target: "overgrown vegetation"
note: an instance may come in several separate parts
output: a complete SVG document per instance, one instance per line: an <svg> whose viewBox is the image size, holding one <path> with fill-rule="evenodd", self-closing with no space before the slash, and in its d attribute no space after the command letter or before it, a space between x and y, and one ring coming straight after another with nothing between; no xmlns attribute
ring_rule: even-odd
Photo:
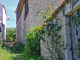
<svg viewBox="0 0 80 60"><path fill-rule="evenodd" d="M15 52L23 52L24 50L24 44L23 46L21 42L15 42L12 48L12 51Z"/></svg>
<svg viewBox="0 0 80 60"><path fill-rule="evenodd" d="M7 28L6 31L6 41L16 41L16 28Z"/></svg>
<svg viewBox="0 0 80 60"><path fill-rule="evenodd" d="M41 37L42 27L40 26L34 26L30 28L27 32L26 36L25 37L26 41L25 50L23 55L25 59L26 60L30 60L32 57L33 59L34 60L38 60L42 59L40 56L40 41ZM28 57L27 58L27 56L28 56ZM31 58L29 58L29 57L30 57Z"/></svg>
<svg viewBox="0 0 80 60"><path fill-rule="evenodd" d="M80 33L79 33L80 21L80 14L79 10L75 12L77 13L75 14L71 17L71 19L73 24L74 24L76 32L77 40L78 43L75 45L78 46L73 49L76 51L76 53L75 51L76 55L78 55L79 58L80 56L80 37L78 37ZM77 51L77 50L78 50L79 51ZM77 53L78 53L79 54L77 54Z"/></svg>
<svg viewBox="0 0 80 60"><path fill-rule="evenodd" d="M64 48L63 40L61 38L61 34L59 32L61 31L61 27L57 21L56 22L52 22L54 21L54 19L52 15L52 10L51 9L46 13L45 13L43 17L44 23L43 31L45 32L41 35L43 35L43 39L47 46L46 48L47 48L50 54L50 58L53 60L63 60L64 58L64 50L63 46ZM46 39L45 37L46 35Z"/></svg>
<svg viewBox="0 0 80 60"><path fill-rule="evenodd" d="M23 58L22 54L24 50L23 48L25 47L20 43L19 42L15 42L13 47L11 47L7 45L3 44L5 43L1 44L0 45L0 60L23 60ZM4 42L4 41L3 40L3 42Z"/></svg>
<svg viewBox="0 0 80 60"><path fill-rule="evenodd" d="M0 44L0 60L13 60L13 54L11 54L11 52L5 49L6 48L3 49Z"/></svg>
<svg viewBox="0 0 80 60"><path fill-rule="evenodd" d="M46 43L48 50L50 54L50 58L53 60L63 60L64 58L64 50L63 46L64 48L63 40L61 40L61 34L58 33L61 31L61 27L56 20L55 24L54 22L53 24L53 19L54 19L52 15L52 11L50 6L49 8L51 9L44 14L42 19L44 20L44 24L41 26L34 26L32 27L28 30L25 38L26 40L25 52L24 52L23 56L27 58L24 59L27 60L28 57L34 57L37 55L40 56L40 40L42 40ZM38 56L37 59L34 58L33 60L38 60ZM45 38L46 35L47 38ZM40 60L42 60L41 57ZM30 60L31 58L28 59ZM48 42L45 42L46 41Z"/></svg>

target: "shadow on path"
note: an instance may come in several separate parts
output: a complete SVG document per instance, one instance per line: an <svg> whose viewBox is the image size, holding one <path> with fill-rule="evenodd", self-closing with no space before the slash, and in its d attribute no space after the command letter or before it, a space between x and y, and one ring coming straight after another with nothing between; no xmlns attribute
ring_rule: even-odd
<svg viewBox="0 0 80 60"><path fill-rule="evenodd" d="M15 57L14 55L13 60L25 60L22 58L22 54L15 54Z"/></svg>

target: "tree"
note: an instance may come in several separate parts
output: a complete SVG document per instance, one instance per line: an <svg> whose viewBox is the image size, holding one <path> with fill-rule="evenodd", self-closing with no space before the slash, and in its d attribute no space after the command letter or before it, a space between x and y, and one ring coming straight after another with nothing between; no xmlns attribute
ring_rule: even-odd
<svg viewBox="0 0 80 60"><path fill-rule="evenodd" d="M15 41L16 39L16 28L7 28L6 31L6 41Z"/></svg>

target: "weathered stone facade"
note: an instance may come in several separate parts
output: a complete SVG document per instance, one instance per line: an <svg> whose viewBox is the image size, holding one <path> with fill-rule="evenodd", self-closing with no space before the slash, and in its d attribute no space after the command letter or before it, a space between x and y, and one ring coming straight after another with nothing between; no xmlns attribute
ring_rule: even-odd
<svg viewBox="0 0 80 60"><path fill-rule="evenodd" d="M29 10L27 15L25 19L24 20L25 13L24 15L25 11L26 4L23 5L22 10L20 14L21 14L21 16L17 22L16 21L17 25L17 37L19 38L18 41L22 42L22 39L23 41L26 33L26 29L27 31L31 26L36 25L41 25L42 23L41 17L38 15L38 11L39 12L45 13L48 9L48 6L52 6L53 7L52 11L53 9L53 13L56 9L57 11L58 5L59 7L62 2L60 2L60 0L26 0L27 1L29 6L28 7ZM73 60L75 56L74 57L75 53L73 56L73 51L69 49L72 48L72 42L71 31L71 27L70 27L67 25L70 21L69 17L77 10L80 8L79 6L80 6L80 1L78 0L79 2L75 3L74 7L73 8L72 10L71 6L73 5L69 4L72 2L68 2L70 3L63 5L65 6L59 10L61 11L57 14L56 18L59 18L58 21L62 27L60 34L61 34L61 39L64 43L64 47L67 47L65 46L69 45L65 50L64 52L63 50L64 54L64 58L65 56L64 60ZM47 60L52 60L50 56L50 53L47 48L47 45L45 42L41 41L41 55ZM48 41L49 44L49 40L48 38L46 42ZM79 58L75 58L78 60L79 60ZM65 1L63 0L61 0L61 1ZM47 38L46 35L45 38ZM64 7L64 11L63 10Z"/></svg>
<svg viewBox="0 0 80 60"><path fill-rule="evenodd" d="M78 38L80 37L80 33L79 30L80 26L76 27L74 24L75 23L70 22L71 20L71 16L77 12L77 11L80 11L80 6L79 8L80 4L80 1L78 0L74 1L73 0L69 1L69 3L64 5L65 6L61 9L60 10L62 11L58 12L58 13L56 17L59 18L58 21L59 23L62 27L60 34L61 32L61 39L64 43L64 47L65 47L67 48L63 51L64 53L64 60L72 60L77 59L75 60L80 60L80 58L78 56L79 50L78 49L78 45L77 47L78 43ZM52 60L50 57L50 53L47 48L47 44L50 44L48 39L45 40L49 42L47 42L41 41L41 53L43 57L47 60L48 58L48 60ZM72 6L72 5L75 1L76 2L75 5ZM71 26L67 25L70 23ZM76 30L78 33L77 35ZM64 12L63 10L64 7ZM79 14L80 12L77 13ZM47 38L46 36L45 38ZM77 27L77 30L76 29ZM73 50L70 50L71 49Z"/></svg>
<svg viewBox="0 0 80 60"><path fill-rule="evenodd" d="M45 13L47 10L48 12L48 6L52 6L53 13L58 7L59 6L61 5L61 1L63 2L64 0L28 0L29 9L30 15L30 24L31 26L36 25L40 25L42 20L41 19L41 18L38 14L38 12L42 13L40 12ZM28 16L27 18L29 18Z"/></svg>
<svg viewBox="0 0 80 60"><path fill-rule="evenodd" d="M17 20L16 21L16 29L17 31L16 32L17 36L16 37L18 42L22 42L22 44L25 44L24 37L24 13L25 9L24 11L25 7L24 9L25 5L23 5L23 9L21 14L20 15L19 19ZM18 19L18 16L17 17Z"/></svg>
<svg viewBox="0 0 80 60"><path fill-rule="evenodd" d="M33 25L41 25L43 21L41 20L41 17L38 15L38 12L44 13L48 11L48 8L50 6L52 7L53 12L58 8L58 6L60 6L64 0L25 0L26 2L28 2L28 9L27 10L29 9L28 13L25 19L24 19L25 14L24 13L25 13L25 7L27 7L27 3L24 4L23 3L19 2L19 6L18 6L19 8L17 8L18 10L16 11L16 16L18 14L19 15L19 19L16 20L16 24L18 25L16 26L17 27L17 39L18 41L23 43L24 40L24 38L26 34L26 30L28 30L30 28L30 26L33 26ZM46 60L50 60L51 58L50 58L50 54L49 51L47 50L47 46L46 43L43 42L41 42L41 54ZM22 5L20 5L20 3L21 3ZM20 8L19 6L21 6ZM19 12L18 11L19 10ZM18 16L17 17L18 18ZM20 9L20 10L19 9Z"/></svg>
<svg viewBox="0 0 80 60"><path fill-rule="evenodd" d="M61 39L62 43L64 43L65 37L66 36L65 29L65 22L63 14L63 11L62 11L54 18L57 18L53 20L55 20L58 22L61 27L62 27L60 32L59 33L61 36L60 41ZM48 45L51 46L50 42L49 41L48 37L44 36L46 40L45 39L45 43L42 39L41 42L41 55L47 60L52 60L50 56L51 55L49 51L48 50ZM64 54L64 49L63 52ZM56 20L56 19L57 19L58 20ZM55 59L55 58L54 57L54 59Z"/></svg>
<svg viewBox="0 0 80 60"><path fill-rule="evenodd" d="M58 8L58 6L60 6L64 0L21 0L19 1L17 9L16 9L16 27L17 27L17 39L18 41L20 40L20 42L23 42L24 41L24 38L26 34L26 30L28 30L30 28L30 26L33 26L33 25L41 25L42 23L41 17L38 15L38 12L42 12L42 13L45 13L48 10L48 6L52 6L53 9L52 10L55 11ZM25 13L27 11L27 15L25 16ZM27 10L29 10L28 12ZM25 18L25 17L27 17ZM20 30L22 30L20 31ZM27 8L27 9L26 8ZM23 30L23 31L22 31Z"/></svg>

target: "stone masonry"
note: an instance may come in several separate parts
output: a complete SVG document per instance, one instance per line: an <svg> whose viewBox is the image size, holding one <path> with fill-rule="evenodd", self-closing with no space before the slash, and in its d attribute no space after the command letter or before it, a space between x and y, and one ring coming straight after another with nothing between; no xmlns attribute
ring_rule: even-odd
<svg viewBox="0 0 80 60"><path fill-rule="evenodd" d="M41 19L39 15L38 17L38 12L43 12L41 13L48 11L48 6L52 6L53 13L58 7L59 6L61 5L61 1L65 1L63 0L28 0L29 9L30 19L30 24L31 26L36 25L40 25L42 20ZM27 18L29 18L28 16Z"/></svg>
<svg viewBox="0 0 80 60"><path fill-rule="evenodd" d="M39 17L38 12L43 13L47 12L48 10L48 6L52 6L53 13L58 7L59 6L60 6L64 0L28 0L29 10L27 17L26 16L26 23L28 20L29 21L28 25L27 23L26 24L26 29L28 29L27 25L30 26L37 25L41 25L43 21L42 22L40 15ZM50 55L50 54L47 48L47 44L45 42L41 41L41 55L47 60L51 60ZM62 17L59 17L63 20L62 16L62 12L60 15ZM45 36L45 38L46 38L46 37Z"/></svg>
<svg viewBox="0 0 80 60"><path fill-rule="evenodd" d="M38 12L43 13L47 12L48 11L48 7L51 6L52 6L52 9L54 13L56 9L61 5L64 0L25 0L27 1L29 6L28 5L29 10L25 20L24 20L23 16L24 18L25 8L26 4L23 5L21 16L19 21L21 22L17 22L17 26L18 34L17 36L20 40L23 39L24 41L24 38L22 38L25 37L26 30L27 30L31 27L29 26L37 25L41 25L43 21L42 22L40 15L39 17ZM46 43L42 41L41 42L41 54L46 60L48 60L46 59L51 60L49 51L48 51L46 47L47 47ZM62 16L61 17L63 20ZM23 33L22 31L23 29ZM23 37L21 36L23 35ZM22 40L21 42L23 42ZM62 14L61 13L61 15L62 15ZM19 24L20 24L20 25L19 26ZM21 29L21 30L20 31L20 29ZM21 38L19 38L19 37L20 37Z"/></svg>

